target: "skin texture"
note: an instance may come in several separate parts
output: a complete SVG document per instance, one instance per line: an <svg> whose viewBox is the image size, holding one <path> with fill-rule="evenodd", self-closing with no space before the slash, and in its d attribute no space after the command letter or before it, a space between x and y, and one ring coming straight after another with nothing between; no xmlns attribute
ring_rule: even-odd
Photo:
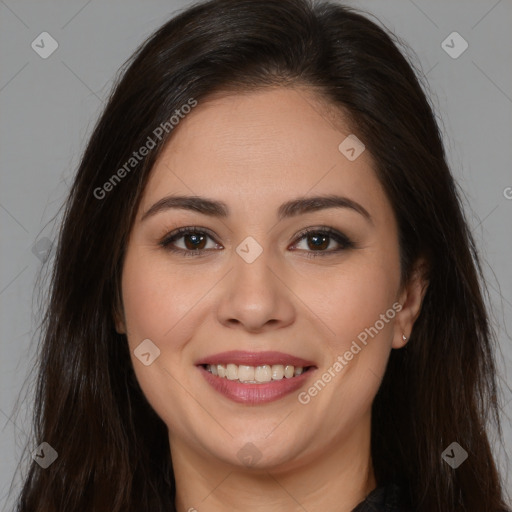
<svg viewBox="0 0 512 512"><path fill-rule="evenodd" d="M392 208L374 172L372 158L367 150L351 162L337 148L351 131L313 92L304 88L268 88L254 92L218 95L200 103L178 126L151 173L129 240L122 275L123 310L116 320L117 330L127 335L136 376L149 402L167 425L177 488L177 510L240 511L351 510L376 486L370 456L371 405L381 381L391 349L401 349L419 313L427 284L417 272L406 286L401 287L397 225ZM373 325L396 301L403 307L308 404L300 404L296 392L268 404L252 405L234 403L210 387L194 364L199 358L228 350L281 351L313 361L318 368L300 391L304 391L346 351L361 332ZM278 220L277 208L290 199L333 194L345 196L365 207L373 221L350 208L331 208ZM230 215L222 219L183 209L166 209L141 220L154 203L168 195L194 195L222 201L229 207ZM192 226L212 233L202 246L203 255L187 257L167 250L158 243L173 229ZM308 237L297 238L301 229L328 226L346 235L356 246L332 253L340 246L332 237L324 248L318 250ZM160 357L146 367L132 353L148 337L160 350ZM264 250L250 265L236 253L237 246L250 235ZM261 458L248 468L236 453L252 442ZM186 250L187 238L174 241L174 246ZM312 259L307 254L325 252Z"/></svg>

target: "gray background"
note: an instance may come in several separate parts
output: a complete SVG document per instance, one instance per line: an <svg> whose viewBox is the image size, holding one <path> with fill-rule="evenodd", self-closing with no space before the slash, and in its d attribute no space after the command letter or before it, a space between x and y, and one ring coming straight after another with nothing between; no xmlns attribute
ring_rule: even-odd
<svg viewBox="0 0 512 512"><path fill-rule="evenodd" d="M110 88L116 71L142 41L169 18L175 10L190 3L175 0L43 1L0 0L0 226L2 255L0 269L0 507L11 511L7 494L30 429L29 418L32 407L25 394L29 389L23 386L33 368L36 344L32 336L38 320L34 289L45 251L55 237L56 223L49 223L62 204L86 141ZM512 206L512 176L510 169L512 146L512 2L508 0L455 1L435 0L370 0L346 3L369 11L407 43L415 53L416 63L427 75L432 98L443 132L453 172L465 193L467 215L484 259L501 351L497 352L505 444L494 447L508 488L512 490L512 474L506 463L505 452L512 453L512 395L510 389L512 362L511 326L512 300L511 232ZM43 31L48 31L60 46L49 58L43 60L30 45ZM461 56L453 60L440 45L454 31L460 33L470 46ZM13 494L19 486L19 474L13 482ZM30 451L39 444L31 440Z"/></svg>

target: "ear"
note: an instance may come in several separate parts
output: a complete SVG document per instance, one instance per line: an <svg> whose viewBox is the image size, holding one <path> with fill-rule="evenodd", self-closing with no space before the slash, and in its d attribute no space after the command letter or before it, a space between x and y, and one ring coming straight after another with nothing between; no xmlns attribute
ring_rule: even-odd
<svg viewBox="0 0 512 512"><path fill-rule="evenodd" d="M116 331L120 334L126 334L126 327L124 317L125 316L117 311L113 311L113 317Z"/></svg>
<svg viewBox="0 0 512 512"><path fill-rule="evenodd" d="M112 314L116 331L120 334L126 334L126 327L124 315L124 309L122 304L122 300L119 294L120 293L116 293L115 303L113 306Z"/></svg>
<svg viewBox="0 0 512 512"><path fill-rule="evenodd" d="M423 300L429 284L427 278L428 264L424 258L419 258L415 264L409 280L404 286L400 294L398 301L402 305L402 309L397 313L394 328L394 333L392 347L398 349L404 347L407 343L413 328L414 324L420 313ZM402 339L404 334L407 340Z"/></svg>

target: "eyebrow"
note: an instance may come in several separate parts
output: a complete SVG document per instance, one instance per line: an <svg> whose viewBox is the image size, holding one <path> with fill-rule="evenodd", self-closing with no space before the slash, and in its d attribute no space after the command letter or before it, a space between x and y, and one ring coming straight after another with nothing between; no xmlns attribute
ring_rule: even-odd
<svg viewBox="0 0 512 512"><path fill-rule="evenodd" d="M350 209L360 214L369 222L373 224L373 219L367 210L360 204L350 198L334 195L323 195L321 196L305 197L294 199L282 204L279 208L277 214L279 220L296 216L307 213L314 212L330 208L345 208ZM188 210L215 217L224 218L229 217L229 208L224 202L197 196L167 196L154 203L142 216L141 221L142 221L161 212L171 209L181 209Z"/></svg>

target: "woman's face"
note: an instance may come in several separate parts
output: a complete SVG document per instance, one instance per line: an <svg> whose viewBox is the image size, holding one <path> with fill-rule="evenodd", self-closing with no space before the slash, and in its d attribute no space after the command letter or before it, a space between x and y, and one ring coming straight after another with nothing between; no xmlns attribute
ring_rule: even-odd
<svg viewBox="0 0 512 512"><path fill-rule="evenodd" d="M336 121L312 93L305 89L274 88L243 94L219 96L198 104L180 123L156 164L146 187L128 245L122 276L123 320L118 321L119 332L126 332L136 376L149 402L168 427L172 453L187 453L198 460L277 469L295 467L344 447L344 457L368 444L371 403L379 387L391 349L403 346L402 333L409 335L420 307L420 285L401 288L397 226L390 204L374 172L372 158L340 120ZM188 228L188 233L175 233L178 228Z"/></svg>

